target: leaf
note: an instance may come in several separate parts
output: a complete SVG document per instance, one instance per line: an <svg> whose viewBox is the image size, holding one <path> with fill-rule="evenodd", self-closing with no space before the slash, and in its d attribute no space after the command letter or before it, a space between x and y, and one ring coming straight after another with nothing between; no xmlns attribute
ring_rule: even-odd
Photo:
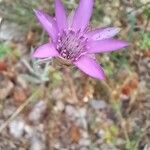
<svg viewBox="0 0 150 150"><path fill-rule="evenodd" d="M79 128L73 125L70 130L70 135L72 142L78 143L79 140L81 136L80 133Z"/></svg>

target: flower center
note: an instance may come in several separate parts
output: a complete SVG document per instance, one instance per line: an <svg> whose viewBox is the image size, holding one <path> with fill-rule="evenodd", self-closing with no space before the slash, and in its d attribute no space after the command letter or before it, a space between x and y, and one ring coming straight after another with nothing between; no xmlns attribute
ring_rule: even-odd
<svg viewBox="0 0 150 150"><path fill-rule="evenodd" d="M79 31L77 32L75 32L71 30L69 31L63 31L63 33L59 36L57 44L57 49L62 58L66 59L70 61L75 61L82 55L86 53L86 44L87 40L84 36L84 34Z"/></svg>

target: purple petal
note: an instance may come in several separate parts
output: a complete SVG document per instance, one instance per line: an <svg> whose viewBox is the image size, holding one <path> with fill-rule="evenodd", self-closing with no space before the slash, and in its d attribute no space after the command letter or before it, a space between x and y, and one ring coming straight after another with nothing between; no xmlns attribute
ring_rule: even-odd
<svg viewBox="0 0 150 150"><path fill-rule="evenodd" d="M91 40L99 40L111 38L115 36L115 35L119 33L120 29L121 28L109 27L107 28L103 28L97 29L88 33L87 34L86 36Z"/></svg>
<svg viewBox="0 0 150 150"><path fill-rule="evenodd" d="M100 80L103 80L105 77L104 72L101 66L97 63L95 59L94 59L89 56L81 56L78 61L77 60L74 64L81 70L90 76L96 78Z"/></svg>
<svg viewBox="0 0 150 150"><path fill-rule="evenodd" d="M61 1L62 0L55 0L55 12L57 24L60 31L64 30L63 29L67 28L67 19L65 10L63 5Z"/></svg>
<svg viewBox="0 0 150 150"><path fill-rule="evenodd" d="M114 51L119 49L124 48L128 46L128 43L124 41L120 40L110 39L104 39L106 40L91 41L87 43L88 51L88 53L101 53Z"/></svg>
<svg viewBox="0 0 150 150"><path fill-rule="evenodd" d="M55 20L47 14L40 10L34 10L36 16L38 20L44 29L55 42L57 38L57 31L58 33L57 29L57 25Z"/></svg>
<svg viewBox="0 0 150 150"><path fill-rule="evenodd" d="M67 20L68 22L68 26L69 30L72 26L72 24L75 12L74 10L72 11L71 11L70 15L69 13Z"/></svg>
<svg viewBox="0 0 150 150"><path fill-rule="evenodd" d="M94 0L80 0L80 3L77 9L76 10L73 21L73 26L72 24L73 29L78 30L80 29L83 30L85 29L89 22L92 14L93 8Z"/></svg>
<svg viewBox="0 0 150 150"><path fill-rule="evenodd" d="M46 44L39 46L33 54L33 57L38 58L45 58L57 56L59 55L53 44L47 43Z"/></svg>

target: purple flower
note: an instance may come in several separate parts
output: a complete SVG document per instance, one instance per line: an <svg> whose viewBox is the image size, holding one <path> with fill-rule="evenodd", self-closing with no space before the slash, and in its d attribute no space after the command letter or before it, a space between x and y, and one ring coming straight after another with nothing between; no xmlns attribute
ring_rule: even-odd
<svg viewBox="0 0 150 150"><path fill-rule="evenodd" d="M44 44L37 48L33 55L33 57L37 58L41 58L58 57L76 66L81 70L90 76L101 80L105 78L104 72L102 68L96 60L95 55L97 53L102 53L115 51L128 46L127 42L120 40L113 39L114 36L119 32L119 28L110 27L106 28L102 28L91 31L89 31L88 27L89 23L92 13L93 8L94 0L80 0L80 3L76 10L67 17L64 7L61 0L55 0L55 18L54 18L43 12L39 10L35 10L35 13L38 19L42 26L51 38L53 42L49 42Z"/></svg>

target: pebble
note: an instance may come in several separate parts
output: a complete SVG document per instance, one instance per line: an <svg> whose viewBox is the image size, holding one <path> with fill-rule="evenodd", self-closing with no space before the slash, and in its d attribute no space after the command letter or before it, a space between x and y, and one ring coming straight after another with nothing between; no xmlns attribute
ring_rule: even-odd
<svg viewBox="0 0 150 150"><path fill-rule="evenodd" d="M54 109L57 113L58 111L62 112L65 108L64 103L62 101L58 101L57 100L56 105L54 108Z"/></svg>
<svg viewBox="0 0 150 150"><path fill-rule="evenodd" d="M37 137L36 136L32 138L31 141L31 145L30 150L45 150L45 145L43 141Z"/></svg>
<svg viewBox="0 0 150 150"><path fill-rule="evenodd" d="M76 108L70 105L67 105L65 111L67 115L73 119L76 119L74 118L78 117L78 112Z"/></svg>
<svg viewBox="0 0 150 150"><path fill-rule="evenodd" d="M24 132L24 128L25 124L23 120L19 119L20 120L15 120L10 123L9 126L9 130L10 134L16 138L18 138L18 139L22 137Z"/></svg>
<svg viewBox="0 0 150 150"><path fill-rule="evenodd" d="M14 106L10 105L6 107L3 111L3 116L6 118L10 117L16 110L16 108Z"/></svg>
<svg viewBox="0 0 150 150"><path fill-rule="evenodd" d="M80 132L83 138L89 138L89 136L88 131L82 130Z"/></svg>
<svg viewBox="0 0 150 150"><path fill-rule="evenodd" d="M103 150L119 150L116 148L111 144L104 144L106 143L102 144L101 143L100 150L102 149Z"/></svg>
<svg viewBox="0 0 150 150"><path fill-rule="evenodd" d="M84 118L79 118L76 120L76 124L84 129L87 129L88 128L88 124L86 119Z"/></svg>
<svg viewBox="0 0 150 150"><path fill-rule="evenodd" d="M24 128L26 135L27 140L28 139L32 137L35 131L34 131L33 127L26 124Z"/></svg>
<svg viewBox="0 0 150 150"><path fill-rule="evenodd" d="M80 150L89 150L89 148L87 147L81 147ZM95 149L94 148L94 150L95 150Z"/></svg>
<svg viewBox="0 0 150 150"><path fill-rule="evenodd" d="M105 109L107 106L106 102L103 100L93 100L89 102L91 103L90 104L92 107L93 108L97 110L100 109Z"/></svg>
<svg viewBox="0 0 150 150"><path fill-rule="evenodd" d="M104 137L106 133L103 129L100 129L97 134L99 137Z"/></svg>
<svg viewBox="0 0 150 150"><path fill-rule="evenodd" d="M144 149L142 150L150 150L150 145L145 145Z"/></svg>
<svg viewBox="0 0 150 150"><path fill-rule="evenodd" d="M90 146L91 142L89 139L80 139L79 144L81 146Z"/></svg>
<svg viewBox="0 0 150 150"><path fill-rule="evenodd" d="M58 142L53 145L54 149L60 149L61 148L61 144Z"/></svg>
<svg viewBox="0 0 150 150"><path fill-rule="evenodd" d="M116 144L114 145L118 146L121 146L125 144L125 141L123 139L119 138L116 140Z"/></svg>
<svg viewBox="0 0 150 150"><path fill-rule="evenodd" d="M3 23L2 22L0 36L0 41L5 41L5 40L9 41L13 41L12 40L17 42L19 41L21 41L19 42L24 41L25 36L25 32L23 32L22 27L18 25L15 23L10 22L6 21Z"/></svg>
<svg viewBox="0 0 150 150"><path fill-rule="evenodd" d="M35 122L33 123L38 123L42 117L45 111L46 111L47 105L45 101L40 101L36 104L35 105L30 113L28 117L30 121Z"/></svg>
<svg viewBox="0 0 150 150"><path fill-rule="evenodd" d="M103 20L103 22L105 26L110 25L112 21L111 21L110 17L106 16L105 16Z"/></svg>
<svg viewBox="0 0 150 150"><path fill-rule="evenodd" d="M86 108L82 107L83 108L79 108L78 113L78 117L83 118L85 118L87 114L87 112Z"/></svg>

